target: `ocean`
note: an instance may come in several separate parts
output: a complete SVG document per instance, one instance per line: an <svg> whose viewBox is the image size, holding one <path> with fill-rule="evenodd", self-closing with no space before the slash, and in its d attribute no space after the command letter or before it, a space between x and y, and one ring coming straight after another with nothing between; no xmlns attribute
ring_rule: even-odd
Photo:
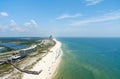
<svg viewBox="0 0 120 79"><path fill-rule="evenodd" d="M58 38L58 40L62 42L62 48L64 53L62 61L56 75L54 79L120 79L120 38Z"/></svg>

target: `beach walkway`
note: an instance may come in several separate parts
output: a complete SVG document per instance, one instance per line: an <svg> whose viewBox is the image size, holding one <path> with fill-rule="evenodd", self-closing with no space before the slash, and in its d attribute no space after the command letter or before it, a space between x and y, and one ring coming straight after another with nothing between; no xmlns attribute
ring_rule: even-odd
<svg viewBox="0 0 120 79"><path fill-rule="evenodd" d="M12 63L8 63L10 64L15 68L21 72L23 72L29 74L39 75L42 71L43 70L37 71L33 71L27 70L23 70L19 68Z"/></svg>

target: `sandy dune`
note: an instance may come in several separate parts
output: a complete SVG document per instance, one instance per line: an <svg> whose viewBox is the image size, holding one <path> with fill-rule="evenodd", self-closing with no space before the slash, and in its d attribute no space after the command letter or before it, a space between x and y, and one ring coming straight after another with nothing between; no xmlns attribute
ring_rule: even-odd
<svg viewBox="0 0 120 79"><path fill-rule="evenodd" d="M59 65L62 58L63 53L61 49L61 43L55 39L54 40L56 41L56 45L52 48L51 49L49 53L33 67L34 68L30 70L37 71L43 70L42 71L39 75L28 74L24 73L23 76L23 78L21 79L52 79L53 75L54 77L55 72L57 69Z"/></svg>

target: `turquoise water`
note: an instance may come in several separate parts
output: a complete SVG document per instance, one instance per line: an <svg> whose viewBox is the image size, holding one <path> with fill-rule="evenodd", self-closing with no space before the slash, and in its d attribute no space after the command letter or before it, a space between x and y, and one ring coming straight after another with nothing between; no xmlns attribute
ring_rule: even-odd
<svg viewBox="0 0 120 79"><path fill-rule="evenodd" d="M54 79L120 79L120 38L59 38L59 39L63 44L63 48L62 48L64 52L63 60L61 64L57 74L56 75Z"/></svg>

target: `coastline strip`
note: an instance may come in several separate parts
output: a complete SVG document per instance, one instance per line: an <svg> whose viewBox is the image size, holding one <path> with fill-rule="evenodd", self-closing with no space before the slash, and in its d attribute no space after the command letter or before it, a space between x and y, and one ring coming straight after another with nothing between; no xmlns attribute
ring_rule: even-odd
<svg viewBox="0 0 120 79"><path fill-rule="evenodd" d="M61 43L55 39L53 39L56 43L56 45L52 48L51 48L49 53L44 57L43 56L42 60L38 61L36 65L30 70L33 71L37 71L42 70L42 71L39 75L35 75L31 74L23 73L23 78L21 79L53 79L51 78L55 75L54 74L56 71L62 59L63 51L62 53L61 47Z"/></svg>

